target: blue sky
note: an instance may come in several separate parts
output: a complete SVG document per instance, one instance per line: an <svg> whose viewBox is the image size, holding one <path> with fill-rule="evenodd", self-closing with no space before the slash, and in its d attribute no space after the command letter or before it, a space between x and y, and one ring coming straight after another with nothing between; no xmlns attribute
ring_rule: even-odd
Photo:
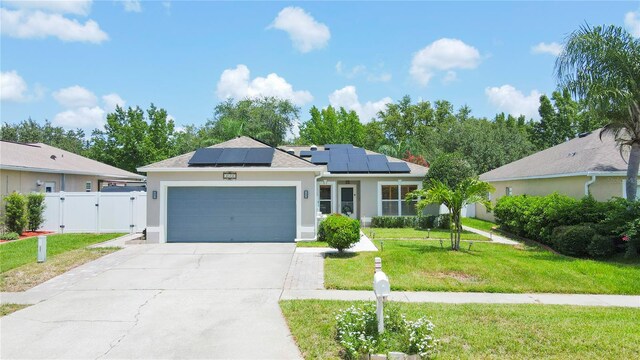
<svg viewBox="0 0 640 360"><path fill-rule="evenodd" d="M30 117L39 121L46 119L68 128L82 127L88 130L103 124L105 116L117 104L146 107L152 102L166 109L178 125L203 123L211 116L214 105L228 97L277 95L291 99L302 108L301 121L307 120L310 105L324 107L331 104L356 110L364 122L386 103L408 94L415 99L447 99L457 107L468 104L475 115L492 117L498 110L535 118L539 94L554 91L553 63L565 36L585 22L592 24L614 24L627 27L635 36L640 36L640 2L385 2L281 2L101 1L17 2L6 0L1 7L1 121L13 123Z"/></svg>

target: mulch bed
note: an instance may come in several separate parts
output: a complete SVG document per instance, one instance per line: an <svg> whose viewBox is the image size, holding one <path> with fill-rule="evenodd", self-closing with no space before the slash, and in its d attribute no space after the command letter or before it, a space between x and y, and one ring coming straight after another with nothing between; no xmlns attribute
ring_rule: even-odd
<svg viewBox="0 0 640 360"><path fill-rule="evenodd" d="M25 231L20 236L18 240L0 240L0 243L15 241L21 240L42 235L45 235L55 233L52 231Z"/></svg>

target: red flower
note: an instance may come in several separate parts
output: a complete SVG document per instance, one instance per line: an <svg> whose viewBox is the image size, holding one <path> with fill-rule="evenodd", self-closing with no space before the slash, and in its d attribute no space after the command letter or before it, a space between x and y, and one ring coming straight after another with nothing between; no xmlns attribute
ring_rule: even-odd
<svg viewBox="0 0 640 360"><path fill-rule="evenodd" d="M626 242L630 240L629 236L625 235L622 237L622 240Z"/></svg>

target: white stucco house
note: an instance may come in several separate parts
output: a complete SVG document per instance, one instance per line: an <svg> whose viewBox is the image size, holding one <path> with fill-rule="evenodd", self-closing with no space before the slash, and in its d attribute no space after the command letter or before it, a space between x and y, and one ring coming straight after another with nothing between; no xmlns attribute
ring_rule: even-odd
<svg viewBox="0 0 640 360"><path fill-rule="evenodd" d="M403 201L406 194L421 187L428 168L373 152L347 144L339 144L309 147L275 148L249 137L240 137L210 147L144 166L137 169L147 174L147 240L151 242L290 242L316 239L318 219L328 213L341 213L368 224L373 216L415 216L415 207Z"/></svg>

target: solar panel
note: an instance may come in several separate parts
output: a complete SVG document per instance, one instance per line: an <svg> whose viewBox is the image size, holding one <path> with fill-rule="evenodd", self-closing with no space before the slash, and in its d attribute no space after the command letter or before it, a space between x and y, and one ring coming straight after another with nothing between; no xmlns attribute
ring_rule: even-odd
<svg viewBox="0 0 640 360"><path fill-rule="evenodd" d="M197 150L188 162L189 165L215 165L217 162L219 157L222 153L224 149L216 148L203 148Z"/></svg>
<svg viewBox="0 0 640 360"><path fill-rule="evenodd" d="M247 150L248 152L244 161L244 165L264 165L268 166L271 165L275 149L271 148L252 148Z"/></svg>
<svg viewBox="0 0 640 360"><path fill-rule="evenodd" d="M311 162L315 164L325 164L329 163L330 159L329 153L327 152L321 151L317 151L312 154Z"/></svg>
<svg viewBox="0 0 640 360"><path fill-rule="evenodd" d="M348 173L349 171L348 167L348 163L344 162L330 162L327 167L329 172L334 173Z"/></svg>
<svg viewBox="0 0 640 360"><path fill-rule="evenodd" d="M367 173L369 172L369 168L366 162L349 162L348 165L348 169L349 173Z"/></svg>
<svg viewBox="0 0 640 360"><path fill-rule="evenodd" d="M386 156L384 155L379 154L375 154L373 155L367 155L367 160L369 163L376 162L382 162L387 163L388 161Z"/></svg>
<svg viewBox="0 0 640 360"><path fill-rule="evenodd" d="M367 158L366 155L358 154L354 154L350 153L348 154L349 162L367 162Z"/></svg>
<svg viewBox="0 0 640 360"><path fill-rule="evenodd" d="M330 158L330 162L345 162L345 163L349 162L349 158L347 154L345 153L331 153Z"/></svg>
<svg viewBox="0 0 640 360"><path fill-rule="evenodd" d="M357 155L366 156L366 151L362 148L354 148L356 147L347 149L349 156L353 155Z"/></svg>
<svg viewBox="0 0 640 360"><path fill-rule="evenodd" d="M408 165L406 163L402 162L389 162L388 164L390 172L393 173L410 173L410 169Z"/></svg>
<svg viewBox="0 0 640 360"><path fill-rule="evenodd" d="M218 159L217 165L243 164L249 150L250 149L244 148L226 148L222 153Z"/></svg>
<svg viewBox="0 0 640 360"><path fill-rule="evenodd" d="M311 157L313 155L314 151L300 151L300 156L303 157Z"/></svg>
<svg viewBox="0 0 640 360"><path fill-rule="evenodd" d="M389 173L389 169L388 164L387 162L377 161L373 161L375 162L368 162L368 166L370 174L371 173Z"/></svg>

